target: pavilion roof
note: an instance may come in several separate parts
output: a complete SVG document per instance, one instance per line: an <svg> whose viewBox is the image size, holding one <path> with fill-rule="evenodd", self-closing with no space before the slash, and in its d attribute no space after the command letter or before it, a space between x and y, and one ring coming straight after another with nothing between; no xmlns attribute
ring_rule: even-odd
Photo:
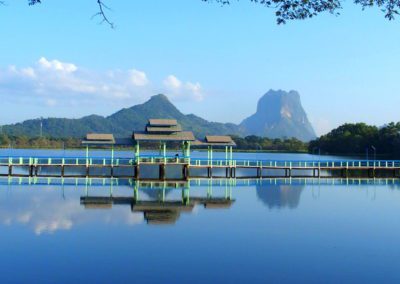
<svg viewBox="0 0 400 284"><path fill-rule="evenodd" d="M202 140L197 140L191 145L196 146L236 146L236 144L230 136L216 136L208 135Z"/></svg>
<svg viewBox="0 0 400 284"><path fill-rule="evenodd" d="M115 139L113 135L114 134L98 133L88 133L84 139L82 141L82 145L100 145L104 146L109 145L114 145L115 143Z"/></svg>
<svg viewBox="0 0 400 284"><path fill-rule="evenodd" d="M232 143L233 141L231 137L229 136L217 136L207 135L205 138L205 140L209 143Z"/></svg>
<svg viewBox="0 0 400 284"><path fill-rule="evenodd" d="M113 134L99 133L88 133L86 136L86 140L89 141L114 141L114 137Z"/></svg>
<svg viewBox="0 0 400 284"><path fill-rule="evenodd" d="M182 132L177 132L165 134L159 134L144 132L134 132L133 135L133 139L136 141L146 141L150 142L155 141L195 141L195 138L192 132L188 131L180 131Z"/></svg>
<svg viewBox="0 0 400 284"><path fill-rule="evenodd" d="M150 127L151 126L163 126L161 127L170 126L177 126L178 124L176 119L149 119L148 123Z"/></svg>
<svg viewBox="0 0 400 284"><path fill-rule="evenodd" d="M172 132L179 132L183 130L179 124L177 125L165 127L152 126L148 126L146 127L146 131L150 133L155 133Z"/></svg>

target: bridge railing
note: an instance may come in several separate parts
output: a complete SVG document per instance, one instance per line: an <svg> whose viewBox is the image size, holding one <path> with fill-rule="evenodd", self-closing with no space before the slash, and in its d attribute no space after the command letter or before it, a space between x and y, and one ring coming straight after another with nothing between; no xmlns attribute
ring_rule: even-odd
<svg viewBox="0 0 400 284"><path fill-rule="evenodd" d="M86 157L78 156L74 157L68 156L69 157L51 156L0 156L0 165L48 165L67 165L84 166L88 165L121 166L126 165L124 166L132 165L136 163L152 163L156 164L161 163L188 163L190 159L184 156L170 156L148 155L147 156L133 157Z"/></svg>
<svg viewBox="0 0 400 284"><path fill-rule="evenodd" d="M295 160L291 161L275 160L258 160L240 159L228 160L218 159L212 160L200 158L195 158L190 160L190 165L195 166L221 166L244 167L260 167L283 168L362 168L366 167L371 168L395 168L400 167L400 161L394 160L377 160L373 161L361 160L323 160L319 161L313 160Z"/></svg>
<svg viewBox="0 0 400 284"><path fill-rule="evenodd" d="M128 166L137 163L146 163L153 164L166 163L171 164L175 163L180 164L189 164L193 166L249 167L293 168L384 168L400 168L400 160L307 160L273 160L229 159L220 159L192 158L184 156L166 156L152 155L142 156L136 157L82 157L38 156L0 156L0 165L69 165L84 166L88 165L121 166Z"/></svg>
<svg viewBox="0 0 400 284"><path fill-rule="evenodd" d="M106 166L113 165L133 165L136 159L132 158L114 158L114 159L107 157L56 157L58 156L53 157L31 156L33 157L25 156L19 157L0 157L0 165L22 165L50 165L48 166L55 165L73 165L77 166L96 165L102 165Z"/></svg>

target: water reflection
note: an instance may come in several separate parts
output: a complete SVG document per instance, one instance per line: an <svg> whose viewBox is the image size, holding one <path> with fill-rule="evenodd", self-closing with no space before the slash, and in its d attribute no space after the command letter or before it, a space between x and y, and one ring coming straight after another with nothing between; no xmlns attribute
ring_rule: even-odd
<svg viewBox="0 0 400 284"><path fill-rule="evenodd" d="M92 224L98 226L131 226L143 224L175 224L181 221L183 215L198 213L203 215L202 209L230 209L223 212L224 218L246 211L261 207L265 213L265 208L292 209L298 208L300 203L312 200L320 202L319 196L328 194L323 186L330 188L359 189L365 193L368 200L375 201L377 193L375 189L379 186L391 190L399 190L399 181L392 179L366 180L338 180L334 179L318 180L305 179L237 180L193 180L189 182L136 182L132 180L86 179L48 179L8 178L0 180L0 223L5 227L28 227L37 235L52 234L58 231L67 231L73 228L82 228ZM255 202L255 196L262 201L263 208ZM211 210L212 215L218 211Z"/></svg>
<svg viewBox="0 0 400 284"><path fill-rule="evenodd" d="M203 197L199 196L193 197L190 196L190 191L187 187L181 188L181 196L178 200L176 197L168 200L166 200L168 193L172 193L173 189L169 188L155 189L149 189L147 190L143 188L140 191L144 193L152 199L148 200L141 200L138 186L135 186L133 197L125 196L121 196L115 197L111 195L107 197L101 196L92 196L88 194L85 196L80 197L80 202L84 207L86 209L112 209L114 205L124 205L129 206L132 213L141 212L148 225L149 224L175 224L182 213L191 213L195 207L195 206L200 205L207 209L229 208L235 200L231 199L232 192L231 188L227 189L224 197L213 197L212 194L211 187L207 191L207 196Z"/></svg>
<svg viewBox="0 0 400 284"><path fill-rule="evenodd" d="M287 208L293 209L299 206L300 201L300 197L302 192L304 188L304 185L268 185L262 184L264 185L257 185L256 188L257 197L270 209L276 208L280 209Z"/></svg>

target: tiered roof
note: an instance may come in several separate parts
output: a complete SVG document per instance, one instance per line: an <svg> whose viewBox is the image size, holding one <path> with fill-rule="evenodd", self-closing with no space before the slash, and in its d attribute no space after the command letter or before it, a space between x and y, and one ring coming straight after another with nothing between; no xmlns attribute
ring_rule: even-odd
<svg viewBox="0 0 400 284"><path fill-rule="evenodd" d="M194 141L195 138L192 132L188 131L182 131L182 127L179 125L175 119L149 119L148 123L146 126L145 131L133 132L133 139L136 141Z"/></svg>

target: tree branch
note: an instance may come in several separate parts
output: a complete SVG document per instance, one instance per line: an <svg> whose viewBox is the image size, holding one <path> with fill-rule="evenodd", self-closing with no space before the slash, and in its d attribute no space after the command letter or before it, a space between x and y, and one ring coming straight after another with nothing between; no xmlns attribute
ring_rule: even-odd
<svg viewBox="0 0 400 284"><path fill-rule="evenodd" d="M106 6L102 0L96 0L99 8L99 12L98 12L92 16L92 20L95 17L100 16L102 19L100 23L100 24L105 23L107 23L113 30L115 27L114 23L110 21L106 15L104 10L107 9L107 10L111 10L107 5Z"/></svg>

